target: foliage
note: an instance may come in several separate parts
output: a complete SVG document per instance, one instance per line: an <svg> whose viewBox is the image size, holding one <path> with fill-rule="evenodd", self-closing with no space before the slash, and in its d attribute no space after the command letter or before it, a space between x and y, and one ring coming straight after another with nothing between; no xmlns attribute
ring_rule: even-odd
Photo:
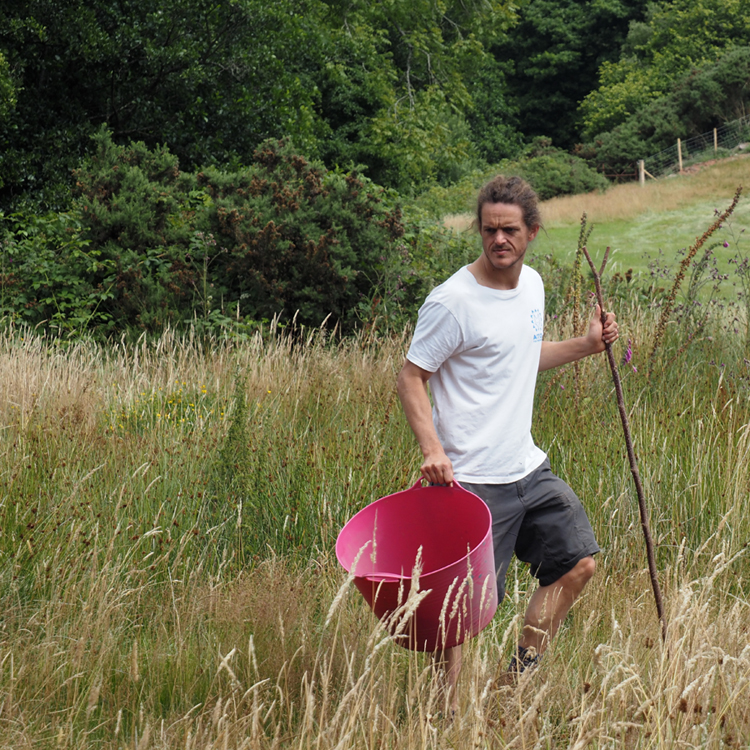
<svg viewBox="0 0 750 750"><path fill-rule="evenodd" d="M112 262L87 238L81 214L74 212L43 215L12 214L6 217L0 216L0 314L18 323L34 326L44 325L60 334L80 334L91 328L107 327L111 321L107 306L113 295L112 285L105 282L112 269Z"/></svg>
<svg viewBox="0 0 750 750"><path fill-rule="evenodd" d="M494 57L487 54L482 65L473 75L468 85L473 104L466 114L466 118L471 131L471 139L479 155L490 164L517 157L522 153L524 140L521 130L519 105L509 89L503 64Z"/></svg>
<svg viewBox="0 0 750 750"><path fill-rule="evenodd" d="M111 128L117 141L140 138L152 146L164 142L188 165L246 158L263 138L282 131L304 145L315 139L317 90L307 73L311 57L319 49L315 18L320 6L312 0L284 0L270 4L249 0L215 3L199 0L186 4L177 0L116 3L106 1L58 3L51 0L9 1L0 9L0 44L19 80L17 108L0 129L5 186L1 198L6 206L27 196L54 206L56 190L89 147L89 135L104 122Z"/></svg>
<svg viewBox="0 0 750 750"><path fill-rule="evenodd" d="M338 323L349 331L355 324L358 304L378 288L379 277L396 240L403 234L399 209L389 209L384 192L360 174L327 172L320 164L309 162L295 153L289 144L268 141L256 153L254 166L242 173L226 174L209 169L197 175L198 184L213 200L208 219L218 242L226 251L215 255L215 267L210 272L227 305L240 304L247 307L246 315L258 319L279 316L290 320L298 312L299 323L317 325L330 316L331 324Z"/></svg>
<svg viewBox="0 0 750 750"><path fill-rule="evenodd" d="M509 166L509 171L518 173L528 181L537 193L541 201L557 196L590 192L596 190L605 190L609 184L605 177L591 169L584 160L552 146L549 139L537 138L529 149L525 158Z"/></svg>
<svg viewBox="0 0 750 750"><path fill-rule="evenodd" d="M384 184L393 186L402 191L409 191L442 177L444 181L455 178L475 165L476 156L465 121L449 107L444 93L439 87L430 87L413 95L413 105L401 104L394 98L389 107L382 109L369 125L368 139L370 147L382 163L374 172L378 180Z"/></svg>
<svg viewBox="0 0 750 750"><path fill-rule="evenodd" d="M0 50L0 122L4 119L15 106L17 98L17 92L12 79L10 68L6 59ZM0 181L0 188L2 183Z"/></svg>
<svg viewBox="0 0 750 750"><path fill-rule="evenodd" d="M0 170L6 185L0 187L0 206L10 207L28 203L65 208L70 171L90 149L89 136L105 123L118 144L141 139L150 149L165 143L186 169L222 164L234 167L251 162L253 150L267 137L291 137L303 154L346 168L362 163L375 180L403 190L416 188L433 179L450 179L477 159L464 114L474 109L469 85L487 60L486 45L513 22L514 13L508 0L465 2L393 0L387 3L343 2L336 0L282 0L270 4L255 0L180 3L176 0L115 3L105 0L59 4L53 0L9 1L0 9L0 47L8 66L0 62L0 91L5 92L6 68L12 70L18 105L0 123Z"/></svg>
<svg viewBox="0 0 750 750"><path fill-rule="evenodd" d="M702 68L692 70L674 83L669 94L654 100L609 132L600 134L593 142L578 147L577 152L600 170L608 172L631 171L634 161L673 145L678 137L684 138L707 131L744 111L749 99L747 83L750 78L750 46L734 48L715 62Z"/></svg>
<svg viewBox="0 0 750 750"><path fill-rule="evenodd" d="M750 32L750 2L746 0L671 0L650 5L646 21L632 23L619 62L605 62L601 67L599 87L587 95L581 106L586 133L589 138L612 129L653 100L668 93L677 80L694 68L705 68L734 47L746 45Z"/></svg>
<svg viewBox="0 0 750 750"><path fill-rule="evenodd" d="M518 123L518 129L528 138L538 136L551 137L557 145L570 149L578 139L579 122L576 110L579 103L596 85L598 69L604 64L614 61L627 34L628 24L642 19L647 3L643 0L601 0L595 3L572 0L535 0L519 7L519 23L491 50L506 72L507 89L504 94Z"/></svg>
<svg viewBox="0 0 750 750"><path fill-rule="evenodd" d="M151 151L141 142L124 147L114 145L109 133L103 129L95 137L95 153L75 174L78 202L90 244L108 262L91 281L112 290L112 294L105 306L110 322L110 331L129 327L154 330L192 315L192 307L201 268L189 259L190 244L195 232L199 231L204 208L201 194L194 189L196 177L180 172L177 159L163 146Z"/></svg>
<svg viewBox="0 0 750 750"><path fill-rule="evenodd" d="M392 0L382 3L329 1L333 61L326 66L322 85L324 114L332 132L328 143L321 142L321 153L327 161L341 164L351 160L367 166L369 175L377 182L404 192L414 192L434 180L451 181L476 166L479 128L466 122L485 105L480 90L477 102L473 98L478 89L475 82L491 60L485 48L514 22L513 5L502 0L459 2L448 0ZM509 123L495 122L486 136L492 138L495 128L508 138Z"/></svg>
<svg viewBox="0 0 750 750"><path fill-rule="evenodd" d="M7 213L25 209L69 210L71 173L92 150L91 136L104 124L118 146L141 140L151 150L165 145L187 172L209 167L234 171L252 163L254 150L267 138L291 138L299 152L334 171L358 169L376 182L411 197L436 184L449 185L506 159L519 159L531 139L542 135L568 150L579 138L581 100L588 136L604 133L671 89L680 76L747 40L747 0L669 0L646 7L645 0L601 0L597 2L539 0L515 5L508 0L395 0L373 4L360 0L243 0L146 2L10 0L0 8L0 208ZM624 139L632 150L638 133ZM623 159L612 153L607 163Z"/></svg>
<svg viewBox="0 0 750 750"><path fill-rule="evenodd" d="M390 209L382 190L357 173L327 172L321 164L305 160L286 142L267 142L256 152L252 166L231 173L210 167L195 174L180 173L176 159L165 147L151 151L142 143L123 147L115 145L104 130L96 136L97 152L76 175L79 198L92 245L111 263L115 273L104 281L116 290L107 308L118 327L137 326L151 331L166 323L213 316L222 323L230 313L235 320L292 319L306 325L319 325L327 318L349 331L356 324L359 302L372 295L382 281L382 272L395 240L403 233L397 208Z"/></svg>

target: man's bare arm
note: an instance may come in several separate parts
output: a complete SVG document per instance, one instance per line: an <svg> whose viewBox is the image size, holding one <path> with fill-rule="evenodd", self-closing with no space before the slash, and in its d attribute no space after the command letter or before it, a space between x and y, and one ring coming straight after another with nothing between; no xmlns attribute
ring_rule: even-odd
<svg viewBox="0 0 750 750"><path fill-rule="evenodd" d="M416 437L424 458L420 471L425 478L432 483L453 485L453 471L451 462L445 453L435 430L432 418L432 410L426 386L432 373L406 360L397 380L397 390L407 419Z"/></svg>
<svg viewBox="0 0 750 750"><path fill-rule="evenodd" d="M606 325L602 326L600 309L597 305L589 325L589 330L585 336L570 339L558 342L542 341L539 371L547 370L605 351L605 343L612 343L618 339L618 327L613 313L607 313Z"/></svg>

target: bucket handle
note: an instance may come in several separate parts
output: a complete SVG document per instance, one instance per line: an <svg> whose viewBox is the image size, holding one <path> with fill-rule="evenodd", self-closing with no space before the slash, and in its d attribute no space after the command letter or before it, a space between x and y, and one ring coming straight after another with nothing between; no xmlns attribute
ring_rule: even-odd
<svg viewBox="0 0 750 750"><path fill-rule="evenodd" d="M367 580L376 583L386 583L395 582L403 580L410 580L401 575L383 572L373 572L362 576Z"/></svg>
<svg viewBox="0 0 750 750"><path fill-rule="evenodd" d="M428 484L426 488L421 484L426 479L422 476L420 476L412 487L411 489L425 489L432 486L449 486L447 485L441 485L443 484L438 485ZM453 482L453 486L458 488L463 489L458 481L454 479Z"/></svg>

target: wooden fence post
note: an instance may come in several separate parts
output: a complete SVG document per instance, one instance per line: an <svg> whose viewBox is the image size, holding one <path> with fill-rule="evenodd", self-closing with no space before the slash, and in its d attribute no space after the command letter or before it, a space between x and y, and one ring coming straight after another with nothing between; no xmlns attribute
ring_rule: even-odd
<svg viewBox="0 0 750 750"><path fill-rule="evenodd" d="M713 128L714 149L715 154L717 153L718 147L717 132L717 128Z"/></svg>
<svg viewBox="0 0 750 750"><path fill-rule="evenodd" d="M679 137L677 140L678 159L679 167L679 173L682 174L683 172L683 162L682 155L681 140Z"/></svg>
<svg viewBox="0 0 750 750"><path fill-rule="evenodd" d="M643 159L638 160L638 168L639 182L641 186L645 186L645 163Z"/></svg>

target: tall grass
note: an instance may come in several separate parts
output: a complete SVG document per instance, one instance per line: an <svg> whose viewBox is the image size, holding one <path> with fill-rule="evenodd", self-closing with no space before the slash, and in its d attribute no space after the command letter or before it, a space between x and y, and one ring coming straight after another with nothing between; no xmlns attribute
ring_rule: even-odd
<svg viewBox="0 0 750 750"><path fill-rule="evenodd" d="M645 372L655 323L649 310L619 309L622 337L635 343L624 386L647 494L671 628L662 645L650 591L635 501L604 358L581 363L579 406L573 408L573 369L541 377L537 392L535 438L584 501L602 549L597 573L537 671L513 690L493 688L494 678L507 661L533 581L521 565L511 566L507 597L491 625L468 645L457 717L450 723L430 658L399 648L373 618L334 560L332 546L343 520L374 498L407 487L418 474L419 457L393 388L408 339L368 335L341 343L321 331L295 340L272 331L244 343L185 339L168 332L158 342L102 349L86 342L63 347L32 334L7 329L0 339L0 744L4 747L262 748L615 747L719 747L741 744L750 734L750 597L746 594L750 439L747 367L738 344L720 324L680 353L683 339L677 326L668 327L649 380ZM566 335L549 321L548 337Z"/></svg>

